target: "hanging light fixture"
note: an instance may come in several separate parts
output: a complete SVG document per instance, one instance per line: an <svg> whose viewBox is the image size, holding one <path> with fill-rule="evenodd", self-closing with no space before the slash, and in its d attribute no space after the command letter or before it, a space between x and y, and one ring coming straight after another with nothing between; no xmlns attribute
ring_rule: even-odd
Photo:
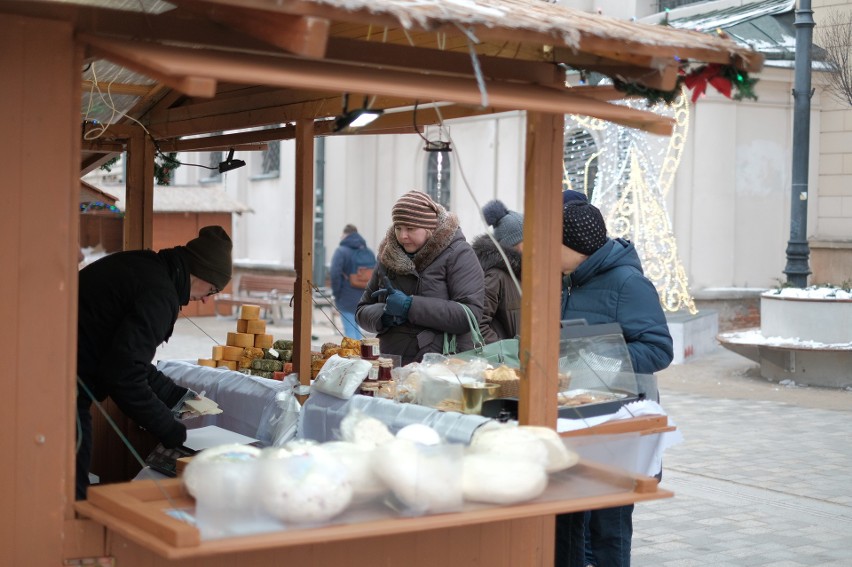
<svg viewBox="0 0 852 567"><path fill-rule="evenodd" d="M335 119L334 132L338 132L345 129L355 129L363 127L371 123L376 119L383 114L383 110L367 108L367 97L365 96L362 108L357 109L350 111L348 109L348 93L344 93L343 98L343 112Z"/></svg>
<svg viewBox="0 0 852 567"><path fill-rule="evenodd" d="M245 166L246 162L242 160L233 158L235 149L231 148L227 157L225 160L219 163L218 168L219 173L223 173Z"/></svg>

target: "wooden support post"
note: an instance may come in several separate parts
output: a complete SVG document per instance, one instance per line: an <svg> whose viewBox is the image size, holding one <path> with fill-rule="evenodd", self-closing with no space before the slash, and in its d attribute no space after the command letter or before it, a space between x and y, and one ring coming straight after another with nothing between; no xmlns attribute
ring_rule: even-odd
<svg viewBox="0 0 852 567"><path fill-rule="evenodd" d="M294 292L295 303L293 328L294 334L294 370L298 374L301 384L309 385L311 377L311 350L312 300L311 275L313 267L314 178L314 128L312 119L301 119L296 121L295 200L295 256L294 265L297 276Z"/></svg>
<svg viewBox="0 0 852 567"><path fill-rule="evenodd" d="M536 220L524 224L524 268L522 276L523 295L521 317L521 361L524 378L521 382L519 417L521 423L555 427L557 418L557 386L561 280L560 267L562 215L561 185L564 117L560 114L531 113L527 113L525 193L524 209L526 218Z"/></svg>
<svg viewBox="0 0 852 567"><path fill-rule="evenodd" d="M154 156L155 152L153 143L143 130L136 129L128 140L127 151L128 164L127 171L126 196L126 205L124 221L124 250L134 250L151 248L153 241L152 229L153 225Z"/></svg>

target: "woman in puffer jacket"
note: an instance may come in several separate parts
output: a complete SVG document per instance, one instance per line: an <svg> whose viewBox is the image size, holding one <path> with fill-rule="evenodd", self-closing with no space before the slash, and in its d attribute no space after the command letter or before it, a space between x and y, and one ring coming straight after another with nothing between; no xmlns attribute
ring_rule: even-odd
<svg viewBox="0 0 852 567"><path fill-rule="evenodd" d="M484 272L485 282L485 300L483 314L479 321L481 331L487 344L500 340L515 338L520 332L521 293L518 287L521 279L521 256L523 236L523 215L507 209L501 200L491 200L482 207L483 216L488 224L493 227L493 239L487 234L478 235L472 243L472 247L478 258ZM510 271L515 277L516 283L510 275ZM505 256L501 255L500 248Z"/></svg>
<svg viewBox="0 0 852 567"><path fill-rule="evenodd" d="M409 191L398 200L392 210L392 224L377 250L378 266L357 308L356 317L361 327L378 335L381 353L401 355L403 365L421 361L425 353L443 353L445 335L456 335L458 352L473 349L468 319L460 303L468 306L478 321L482 313L484 294L483 272L475 254L459 228L457 217L432 200L428 195L419 191Z"/></svg>

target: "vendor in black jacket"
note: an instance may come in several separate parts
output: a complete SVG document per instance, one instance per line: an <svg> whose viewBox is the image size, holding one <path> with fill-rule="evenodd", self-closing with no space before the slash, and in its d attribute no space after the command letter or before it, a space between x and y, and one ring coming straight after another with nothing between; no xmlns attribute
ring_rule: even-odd
<svg viewBox="0 0 852 567"><path fill-rule="evenodd" d="M192 301L206 302L208 297L220 292L230 281L232 241L221 226L208 226L200 229L198 237L181 246L154 252L149 250L120 252L105 257L82 269L79 274L78 346L77 357L78 388L77 401L78 425L78 445L76 471L76 498L85 499L92 449L92 422L90 413L92 397L100 402L109 396L125 414L156 437L168 448L180 446L186 440L186 428L172 412L188 392L155 368L152 362L158 346L170 338L181 307Z"/></svg>

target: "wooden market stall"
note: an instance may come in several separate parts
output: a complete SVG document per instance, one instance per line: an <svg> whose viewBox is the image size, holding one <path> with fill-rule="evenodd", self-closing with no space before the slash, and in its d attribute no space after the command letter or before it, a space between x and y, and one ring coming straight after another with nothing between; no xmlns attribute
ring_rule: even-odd
<svg viewBox="0 0 852 567"><path fill-rule="evenodd" d="M382 133L412 132L442 119L509 110L527 110L525 198L524 260L521 348L524 375L519 418L527 424L555 423L558 332L563 114L583 114L659 133L671 131L668 119L609 102L625 95L611 87L565 86L565 68L601 72L633 87L672 90L684 62L712 62L746 71L760 70L761 57L723 37L618 21L536 0L177 0L0 1L0 58L4 75L0 95L4 198L0 226L7 268L0 274L2 341L7 353L0 429L6 452L0 491L7 508L0 531L2 564L50 565L81 558L110 557L122 565L161 565L166 555L181 565L274 564L293 561L302 565L443 564L552 565L554 513L665 496L641 478L619 477L624 485L610 500L558 499L548 503L346 527L180 548L165 543L163 530L142 517L143 531L120 510L73 504L78 203L79 177L117 152L128 151L128 169L124 248L152 246L153 161L159 152L240 148L276 139L296 140L296 272L295 337L299 375L309 377L312 247L314 138L332 134L334 119L342 113L344 97L387 112L362 132ZM216 132L274 126L235 134ZM611 473L588 469L590 478ZM134 495L141 503L152 495Z"/></svg>

